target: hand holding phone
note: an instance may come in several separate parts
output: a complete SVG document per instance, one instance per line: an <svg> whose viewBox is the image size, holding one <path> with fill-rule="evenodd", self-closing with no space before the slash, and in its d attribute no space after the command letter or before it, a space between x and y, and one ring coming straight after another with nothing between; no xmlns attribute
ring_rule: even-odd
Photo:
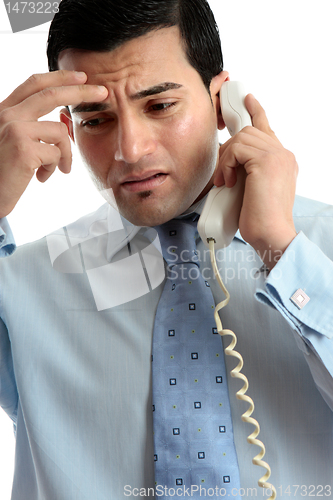
<svg viewBox="0 0 333 500"><path fill-rule="evenodd" d="M217 188L213 188L208 195L207 199L198 223L198 230L201 238L208 247L208 238L214 238L216 249L224 248L230 244L238 228L239 217L242 205L246 173L244 169L239 169L238 171L236 184L231 188L224 186ZM244 101L246 94L243 85L239 82L227 81L221 86L220 97L222 115L227 128L231 137L247 126L252 126L252 122L251 117L246 108Z"/></svg>

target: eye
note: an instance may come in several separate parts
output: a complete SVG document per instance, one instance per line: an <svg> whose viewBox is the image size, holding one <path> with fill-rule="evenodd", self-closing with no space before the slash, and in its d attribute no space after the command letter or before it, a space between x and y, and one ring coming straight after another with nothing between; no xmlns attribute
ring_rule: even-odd
<svg viewBox="0 0 333 500"><path fill-rule="evenodd" d="M106 118L95 118L93 119L87 120L82 122L81 125L82 127L91 128L98 128L98 127L103 125L106 121Z"/></svg>
<svg viewBox="0 0 333 500"><path fill-rule="evenodd" d="M149 107L147 111L159 112L163 112L161 113L168 111L175 106L176 106L176 102L160 102L162 103L157 103L150 106Z"/></svg>

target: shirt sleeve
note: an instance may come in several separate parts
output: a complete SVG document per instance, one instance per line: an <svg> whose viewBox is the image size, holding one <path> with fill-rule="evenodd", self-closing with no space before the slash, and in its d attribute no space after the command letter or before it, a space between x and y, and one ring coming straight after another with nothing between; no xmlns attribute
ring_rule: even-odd
<svg viewBox="0 0 333 500"><path fill-rule="evenodd" d="M301 231L292 242L265 281L264 288L255 290L257 300L277 309L285 318L294 330L297 344L303 352L307 361L315 381L324 398L333 410L333 278L333 263L318 246L309 240Z"/></svg>
<svg viewBox="0 0 333 500"><path fill-rule="evenodd" d="M11 346L6 326L0 317L0 405L15 423L18 397L15 380L11 352ZM0 257L6 257L13 253L16 247L12 232L6 218L2 218L0 221ZM0 302L0 315L2 317L1 303L1 299Z"/></svg>
<svg viewBox="0 0 333 500"><path fill-rule="evenodd" d="M0 405L12 420L15 424L17 415L18 395L15 378L11 350L11 346L6 326L0 317Z"/></svg>
<svg viewBox="0 0 333 500"><path fill-rule="evenodd" d="M0 218L0 257L5 257L11 254L15 251L16 247L15 241L10 227L8 222L6 218L2 218L1 220Z"/></svg>

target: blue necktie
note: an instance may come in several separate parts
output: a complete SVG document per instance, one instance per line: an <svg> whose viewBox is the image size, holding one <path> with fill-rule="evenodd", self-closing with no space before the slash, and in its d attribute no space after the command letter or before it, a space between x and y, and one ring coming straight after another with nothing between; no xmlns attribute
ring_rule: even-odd
<svg viewBox="0 0 333 500"><path fill-rule="evenodd" d="M153 399L155 482L160 498L165 498L175 491L179 493L191 492L191 498L202 498L205 494L211 496L213 490L218 490L213 499L223 495L237 498L240 485L238 465L234 443L222 341L217 331L214 319L214 301L209 284L201 275L198 262L196 246L196 235L197 215L193 213L190 219L175 219L155 228L160 238L164 257L168 264L166 281L156 313L153 340L152 374L153 378Z"/></svg>

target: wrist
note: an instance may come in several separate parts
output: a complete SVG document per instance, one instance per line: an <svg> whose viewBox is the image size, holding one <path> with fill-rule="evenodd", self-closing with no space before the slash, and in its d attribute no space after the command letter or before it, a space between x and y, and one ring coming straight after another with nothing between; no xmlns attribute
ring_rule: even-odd
<svg viewBox="0 0 333 500"><path fill-rule="evenodd" d="M252 245L263 262L268 269L271 271L280 259L290 244L294 239L297 235L296 229L290 229L290 230L283 233L284 234L278 235L274 234L271 238L267 238L267 237L263 240L257 241Z"/></svg>

